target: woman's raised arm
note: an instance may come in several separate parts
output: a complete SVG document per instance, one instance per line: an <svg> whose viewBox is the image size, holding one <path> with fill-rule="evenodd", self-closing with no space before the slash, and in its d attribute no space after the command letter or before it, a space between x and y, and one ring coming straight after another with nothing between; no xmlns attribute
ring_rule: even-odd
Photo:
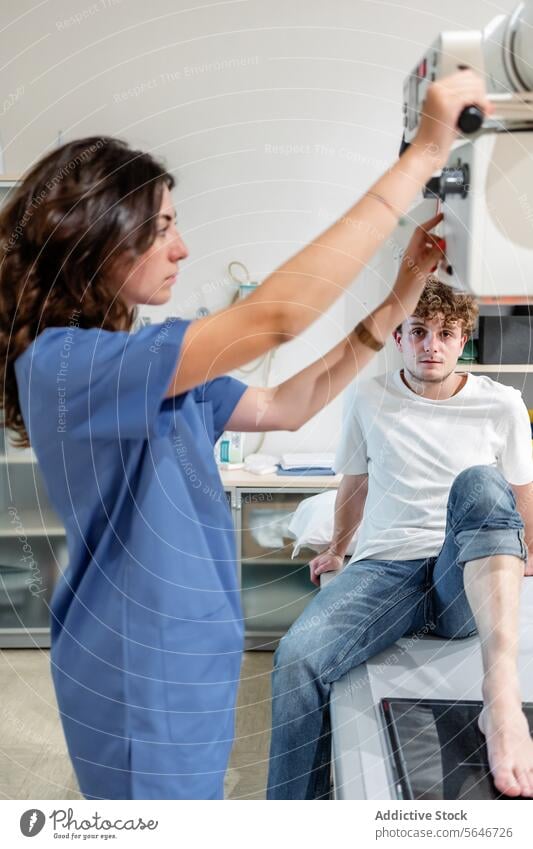
<svg viewBox="0 0 533 849"><path fill-rule="evenodd" d="M270 275L255 292L242 301L201 320L193 321L186 331L179 362L166 395L175 395L241 366L302 332L326 311L345 291L394 229L400 216L406 212L417 193L435 171L445 164L451 145L457 136L456 125L462 109L469 104L476 104L485 112L491 111L481 78L472 71L462 71L429 86L419 131L411 146L403 155L344 216Z"/></svg>

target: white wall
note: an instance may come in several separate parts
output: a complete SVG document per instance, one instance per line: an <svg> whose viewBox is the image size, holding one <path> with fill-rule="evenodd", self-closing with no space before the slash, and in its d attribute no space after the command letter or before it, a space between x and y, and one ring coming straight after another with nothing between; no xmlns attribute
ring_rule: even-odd
<svg viewBox="0 0 533 849"><path fill-rule="evenodd" d="M3 26L0 39L3 101L0 116L5 172L20 173L55 143L59 129L64 139L102 133L118 135L164 158L180 182L175 194L181 229L191 252L170 305L151 314L160 319L173 312L192 318L200 305L213 310L226 305L234 292L225 269L233 258L245 262L259 281L353 202L396 156L401 136L401 95L403 78L441 29L478 28L499 12L509 12L515 1L405 0L386 2L379 0L231 0L224 2L185 0L95 0L55 0L39 4L23 0L15 5L1 0ZM389 251L376 258L344 299L300 338L276 352L270 383L279 382L327 350L364 314L382 298L393 275L394 262ZM296 434L269 434L263 450L334 450L338 438L341 404L338 400ZM395 354L388 348L374 362L367 373L378 373ZM250 437L248 451L257 442Z"/></svg>

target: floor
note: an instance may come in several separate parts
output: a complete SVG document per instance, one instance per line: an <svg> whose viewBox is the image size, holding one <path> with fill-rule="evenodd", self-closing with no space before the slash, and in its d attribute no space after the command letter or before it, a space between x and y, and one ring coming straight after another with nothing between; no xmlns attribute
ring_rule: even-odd
<svg viewBox="0 0 533 849"><path fill-rule="evenodd" d="M49 672L49 651L36 649L29 650L14 649L0 651L0 691L2 695L0 706L0 799L42 799L73 800L81 798L70 763L63 737ZM229 769L226 778L226 797L230 799L263 799L266 780L270 719L270 676L273 656L272 652L248 652L244 655L236 723L236 738Z"/></svg>

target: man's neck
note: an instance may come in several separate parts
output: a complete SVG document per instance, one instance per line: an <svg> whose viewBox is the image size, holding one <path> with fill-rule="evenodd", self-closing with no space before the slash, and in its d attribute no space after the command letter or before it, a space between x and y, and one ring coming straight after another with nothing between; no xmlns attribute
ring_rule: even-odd
<svg viewBox="0 0 533 849"><path fill-rule="evenodd" d="M452 372L441 381L433 382L422 381L406 369L402 369L400 373L403 381L407 387L416 394L422 397L432 400L446 400L459 392L465 384L467 378L467 374L459 374Z"/></svg>

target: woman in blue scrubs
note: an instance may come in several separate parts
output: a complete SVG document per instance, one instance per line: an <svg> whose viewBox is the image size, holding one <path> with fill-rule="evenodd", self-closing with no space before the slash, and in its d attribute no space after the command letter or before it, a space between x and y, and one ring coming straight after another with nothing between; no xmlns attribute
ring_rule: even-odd
<svg viewBox="0 0 533 849"><path fill-rule="evenodd" d="M354 277L381 244L436 167L444 163L461 107L473 101L486 106L479 80L464 73L444 89L431 90L417 142L343 218L274 273L246 300L199 321L175 319L130 333L138 304L166 304L187 251L175 225L171 177L155 159L109 137L95 137L72 142L46 156L25 176L1 215L0 328L4 419L22 445L33 445L51 501L66 528L70 564L57 583L52 600L52 673L67 744L82 793L89 799L222 799L223 781L232 743L243 634L231 516L214 459L213 445L224 429L259 431L298 428L346 386L416 303L427 273L442 256L429 231L439 218L418 229L412 247L416 263L404 263L394 289L384 303L323 358L275 388L248 387L225 374L303 331L346 291Z"/></svg>

